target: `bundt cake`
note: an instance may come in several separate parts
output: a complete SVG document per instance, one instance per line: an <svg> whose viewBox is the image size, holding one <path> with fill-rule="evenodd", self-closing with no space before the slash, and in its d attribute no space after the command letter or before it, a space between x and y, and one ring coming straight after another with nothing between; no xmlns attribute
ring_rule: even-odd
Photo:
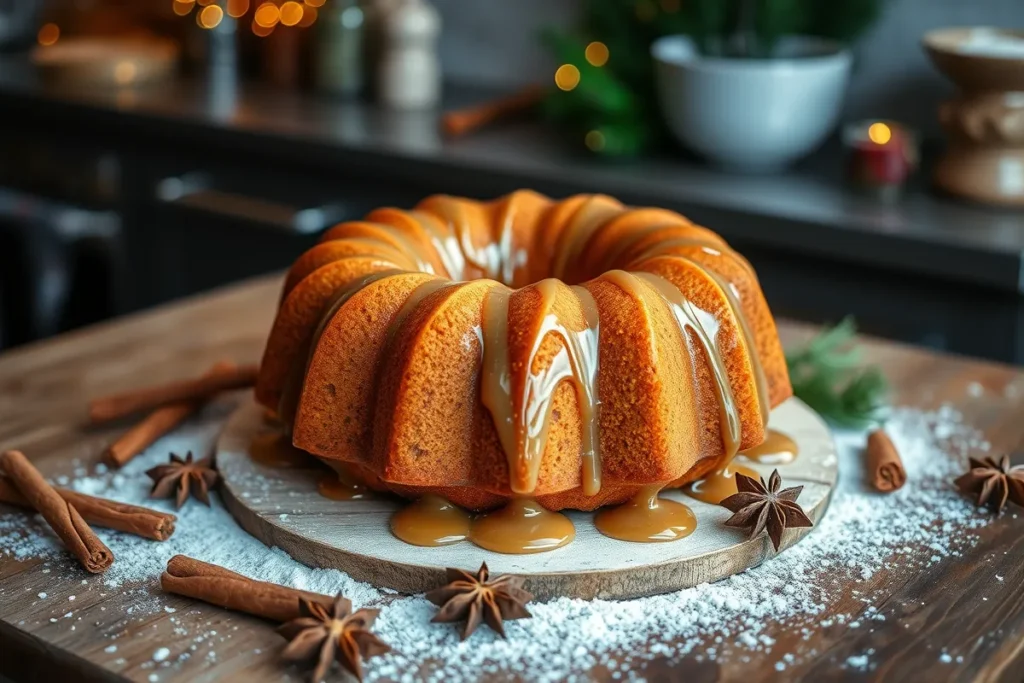
<svg viewBox="0 0 1024 683"><path fill-rule="evenodd" d="M684 485L725 464L740 450L763 442L768 412L792 393L774 322L751 266L716 234L666 209L628 207L605 195L579 195L558 202L528 190L488 202L434 195L409 211L384 208L331 229L291 267L262 362L255 397L290 426L294 445L342 469L369 487L415 498L431 492L469 509L490 509L514 497L531 496L548 509L590 509L627 500L649 484Z"/></svg>

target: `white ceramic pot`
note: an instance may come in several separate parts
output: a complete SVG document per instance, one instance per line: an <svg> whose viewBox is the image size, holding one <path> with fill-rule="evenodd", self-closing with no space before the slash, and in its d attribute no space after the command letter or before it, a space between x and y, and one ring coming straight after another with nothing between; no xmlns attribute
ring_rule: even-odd
<svg viewBox="0 0 1024 683"><path fill-rule="evenodd" d="M655 64L659 101L668 126L681 143L719 165L752 172L778 169L808 153L818 146L835 127L841 108L852 61L851 54L838 43L810 37L792 37L781 40L774 57L767 59L704 57L687 36L666 36L654 42L650 50Z"/></svg>

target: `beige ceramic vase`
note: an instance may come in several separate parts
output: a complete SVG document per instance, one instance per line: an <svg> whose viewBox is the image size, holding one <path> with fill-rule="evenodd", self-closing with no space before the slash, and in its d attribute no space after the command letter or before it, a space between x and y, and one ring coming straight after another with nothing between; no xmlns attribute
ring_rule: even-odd
<svg viewBox="0 0 1024 683"><path fill-rule="evenodd" d="M980 202L1024 207L1024 32L979 28L938 29L925 35L923 44L936 67L961 89L958 95L940 106L939 118L948 136L948 149L935 169L934 184L943 191Z"/></svg>

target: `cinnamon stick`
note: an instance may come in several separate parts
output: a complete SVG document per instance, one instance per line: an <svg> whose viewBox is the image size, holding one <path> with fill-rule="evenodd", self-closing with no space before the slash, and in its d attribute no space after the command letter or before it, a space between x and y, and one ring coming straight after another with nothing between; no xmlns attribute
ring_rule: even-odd
<svg viewBox="0 0 1024 683"><path fill-rule="evenodd" d="M244 365L219 373L138 390L96 399L91 402L89 408L89 415L92 422L96 423L119 419L140 412L153 409L173 403L206 399L221 392L254 386L259 367L252 365Z"/></svg>
<svg viewBox="0 0 1024 683"><path fill-rule="evenodd" d="M895 446L888 435L880 429L869 434L867 441L866 457L868 478L876 490L883 492L890 492L900 489L906 482L906 473L901 458Z"/></svg>
<svg viewBox="0 0 1024 683"><path fill-rule="evenodd" d="M105 462L113 467L120 468L157 440L171 431L200 409L203 404L202 399L169 404L152 412L149 416L130 429L109 446L104 455ZM214 376L234 370L235 365L225 360L214 365L203 377Z"/></svg>
<svg viewBox="0 0 1024 683"><path fill-rule="evenodd" d="M73 505L63 499L21 452L11 450L0 455L0 465L29 504L40 513L64 544L76 557L85 569L93 573L101 573L110 567L114 559L113 553L101 542Z"/></svg>
<svg viewBox="0 0 1024 683"><path fill-rule="evenodd" d="M172 514L92 496L67 489L55 487L56 492L66 501L74 506L81 516L88 524L130 533L150 540L166 541L175 531L176 516ZM0 502L26 508L33 507L8 478L0 475Z"/></svg>
<svg viewBox="0 0 1024 683"><path fill-rule="evenodd" d="M447 112L441 116L441 125L445 134L450 137L458 137L503 118L519 113L532 107L542 100L545 90L542 86L532 85L517 93L469 108Z"/></svg>
<svg viewBox="0 0 1024 683"><path fill-rule="evenodd" d="M329 609L334 602L329 596L308 592L248 578L219 566L207 563L182 555L176 555L169 560L166 571L161 575L161 586L164 591L196 599L228 609L243 612L278 622L285 622L300 617L298 601L302 598L320 603Z"/></svg>

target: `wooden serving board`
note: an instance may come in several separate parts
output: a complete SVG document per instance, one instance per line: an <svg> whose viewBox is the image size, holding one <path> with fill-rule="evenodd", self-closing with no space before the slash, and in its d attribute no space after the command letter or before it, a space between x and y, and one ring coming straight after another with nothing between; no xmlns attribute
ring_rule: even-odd
<svg viewBox="0 0 1024 683"><path fill-rule="evenodd" d="M744 532L723 526L730 511L691 498L678 491L663 492L662 497L682 501L693 509L699 524L693 535L668 543L632 543L605 537L593 526L592 513L567 511L577 530L573 543L553 551L529 555L507 555L485 550L467 542L441 547L417 547L396 539L389 530L389 518L405 501L385 496L353 501L332 501L317 494L317 479L325 469L273 469L253 462L247 451L255 436L273 429L264 421L264 410L249 399L230 418L217 444L217 465L223 477L222 494L229 510L246 530L270 546L278 546L306 565L340 569L357 579L405 593L419 593L443 584L445 566L474 570L485 560L493 574L511 573L527 577L526 588L541 599L561 597L622 599L663 593L725 578L761 563L772 551L767 535L747 541ZM799 502L815 522L824 515L839 471L832 435L820 417L798 399L790 399L771 413L770 426L791 436L799 444L800 456L791 464L778 466L786 486L804 485ZM788 530L781 551L798 541L807 530ZM767 478L775 466L746 463Z"/></svg>

